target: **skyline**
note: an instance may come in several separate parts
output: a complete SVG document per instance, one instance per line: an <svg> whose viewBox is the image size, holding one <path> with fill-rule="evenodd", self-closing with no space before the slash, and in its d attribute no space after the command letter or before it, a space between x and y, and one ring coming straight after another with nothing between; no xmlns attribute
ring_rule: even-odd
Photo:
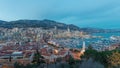
<svg viewBox="0 0 120 68"><path fill-rule="evenodd" d="M22 0L18 1L14 0L0 0L0 10L1 8L0 15L0 20L9 21L17 20L22 19L28 19L37 20L48 19L53 20L67 24L72 24L76 25L80 27L87 27L104 28L120 28L120 18L119 20L120 15L119 10L120 12L120 1L116 0L105 0L107 1L102 0L98 1L99 0L83 0L85 1L79 0L74 1L72 0L59 0L61 1L53 0L43 0L45 1L39 0Z"/></svg>

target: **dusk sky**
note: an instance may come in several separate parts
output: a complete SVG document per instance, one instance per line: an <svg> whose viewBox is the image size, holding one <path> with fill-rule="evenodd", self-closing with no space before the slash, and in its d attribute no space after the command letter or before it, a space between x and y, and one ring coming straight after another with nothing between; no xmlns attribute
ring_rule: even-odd
<svg viewBox="0 0 120 68"><path fill-rule="evenodd" d="M120 0L0 0L0 20L10 21L14 20L25 19L33 19L37 20L48 19L57 21L68 24L74 24L80 27L90 27L107 28L120 28Z"/></svg>

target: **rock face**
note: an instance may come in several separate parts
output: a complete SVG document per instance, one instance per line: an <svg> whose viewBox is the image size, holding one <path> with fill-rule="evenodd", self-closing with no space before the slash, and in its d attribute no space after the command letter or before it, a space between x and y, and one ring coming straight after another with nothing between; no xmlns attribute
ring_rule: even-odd
<svg viewBox="0 0 120 68"><path fill-rule="evenodd" d="M80 28L72 24L67 25L67 24L62 23L51 20L43 19L45 20L20 20L7 22L5 21L0 21L0 27L8 28L12 28L16 27L21 28L34 27L32 28L40 27L46 29L54 28L55 26L59 29L67 29L69 25L69 28L72 30L79 30Z"/></svg>

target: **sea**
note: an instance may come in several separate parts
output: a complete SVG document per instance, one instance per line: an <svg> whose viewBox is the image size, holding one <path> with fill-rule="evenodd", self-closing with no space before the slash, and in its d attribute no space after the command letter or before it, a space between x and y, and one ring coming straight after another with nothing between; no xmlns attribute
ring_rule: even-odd
<svg viewBox="0 0 120 68"><path fill-rule="evenodd" d="M105 38L108 38L112 36L120 36L120 33L94 33L91 35L96 36L101 36Z"/></svg>
<svg viewBox="0 0 120 68"><path fill-rule="evenodd" d="M90 35L95 36L102 36L104 38L94 38L84 39L85 43L86 41L86 46L92 45L94 42L97 42L104 39L108 39L109 40L111 36L120 36L120 33L94 33ZM78 47L77 45L77 48L81 48L82 47L82 40L78 41L81 42L79 45Z"/></svg>

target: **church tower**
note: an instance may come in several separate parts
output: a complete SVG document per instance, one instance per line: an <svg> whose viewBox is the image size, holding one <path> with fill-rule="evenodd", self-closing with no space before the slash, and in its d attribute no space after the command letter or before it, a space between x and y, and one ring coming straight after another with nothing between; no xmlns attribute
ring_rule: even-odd
<svg viewBox="0 0 120 68"><path fill-rule="evenodd" d="M70 32L70 29L68 25L67 32L71 33Z"/></svg>
<svg viewBox="0 0 120 68"><path fill-rule="evenodd" d="M85 50L85 41L83 41L83 45L82 49Z"/></svg>
<svg viewBox="0 0 120 68"><path fill-rule="evenodd" d="M71 37L71 33L69 27L69 25L66 32L66 36L69 37Z"/></svg>
<svg viewBox="0 0 120 68"><path fill-rule="evenodd" d="M58 34L57 26L54 26L54 33L57 34Z"/></svg>
<svg viewBox="0 0 120 68"><path fill-rule="evenodd" d="M85 50L85 41L83 41L83 43L81 53L84 54Z"/></svg>
<svg viewBox="0 0 120 68"><path fill-rule="evenodd" d="M57 28L58 27L54 26L54 30L57 30Z"/></svg>

